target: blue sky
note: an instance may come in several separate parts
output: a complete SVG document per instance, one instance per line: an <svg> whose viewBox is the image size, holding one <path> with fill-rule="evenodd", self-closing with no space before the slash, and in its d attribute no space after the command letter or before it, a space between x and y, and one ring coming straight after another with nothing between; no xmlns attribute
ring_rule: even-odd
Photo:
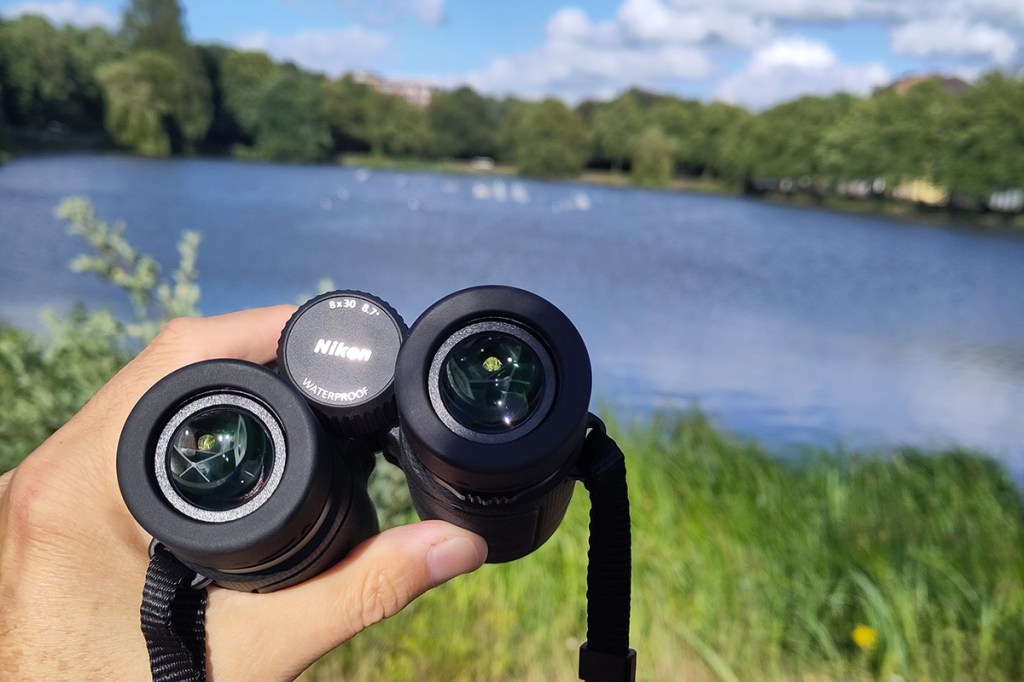
<svg viewBox="0 0 1024 682"><path fill-rule="evenodd" d="M552 94L574 103L586 98L607 98L632 85L706 100L719 99L758 109L804 94L842 90L861 94L906 74L938 71L970 79L991 68L1017 73L1024 67L1024 0L597 0L563 4L533 0L500 3L475 0L183 0L190 39L258 49L332 76L351 69L370 69L389 77L423 79L448 88L464 82L493 95L513 94L534 98ZM56 21L117 27L124 0L0 0L0 13L6 18L33 11Z"/></svg>

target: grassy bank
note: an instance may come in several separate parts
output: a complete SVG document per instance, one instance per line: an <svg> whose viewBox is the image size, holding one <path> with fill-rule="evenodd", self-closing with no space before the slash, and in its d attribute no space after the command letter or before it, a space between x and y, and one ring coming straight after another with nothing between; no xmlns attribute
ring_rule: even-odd
<svg viewBox="0 0 1024 682"><path fill-rule="evenodd" d="M1016 489L1001 467L978 455L955 450L926 456L909 451L868 459L824 454L789 465L767 456L759 446L723 435L700 416L685 416L616 435L628 456L634 532L634 587L632 641L638 652L639 680L840 679L1015 680L1024 676L1024 550L1024 512ZM581 487L556 537L531 556L507 565L489 566L427 595L395 618L368 631L316 663L304 680L530 680L575 679L575 651L585 627L584 595L588 500Z"/></svg>

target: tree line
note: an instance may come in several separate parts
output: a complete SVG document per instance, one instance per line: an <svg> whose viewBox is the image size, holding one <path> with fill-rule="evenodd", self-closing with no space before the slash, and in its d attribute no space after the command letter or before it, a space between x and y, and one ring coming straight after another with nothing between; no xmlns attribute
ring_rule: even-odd
<svg viewBox="0 0 1024 682"><path fill-rule="evenodd" d="M426 158L468 158L484 156L516 165L521 174L542 177L575 176L588 167L628 171L636 183L659 186L677 177L701 177L749 190L777 189L827 193L858 185L871 193L912 179L939 186L964 205L982 207L993 191L1024 187L1024 82L993 71L962 92L951 93L940 80L925 80L905 92L885 89L865 98L843 94L802 97L757 114L722 102L706 103L632 89L609 101L586 101L573 108L554 98L532 101L484 96L468 87L437 92L425 109L345 76L334 80L270 58L262 53L187 41L177 0L134 0L126 7L120 31L52 25L41 17L28 15L0 23L0 147L4 132L46 131L56 137L93 136L137 153L151 155L231 153L245 158L300 162L324 161L346 152Z"/></svg>

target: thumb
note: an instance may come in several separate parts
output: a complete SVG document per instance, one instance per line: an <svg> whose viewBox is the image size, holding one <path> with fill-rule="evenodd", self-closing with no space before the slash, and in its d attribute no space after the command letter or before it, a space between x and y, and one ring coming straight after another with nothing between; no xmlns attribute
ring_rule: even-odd
<svg viewBox="0 0 1024 682"><path fill-rule="evenodd" d="M211 591L208 618L209 665L216 679L293 678L323 654L373 624L398 612L424 592L457 576L480 568L487 556L486 542L475 534L442 521L427 521L387 530L359 545L345 560L325 572L299 585L269 594L253 595L226 590Z"/></svg>

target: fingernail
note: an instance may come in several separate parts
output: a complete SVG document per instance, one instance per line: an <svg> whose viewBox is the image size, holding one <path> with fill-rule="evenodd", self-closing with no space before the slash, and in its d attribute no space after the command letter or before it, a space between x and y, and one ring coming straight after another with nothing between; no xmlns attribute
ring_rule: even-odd
<svg viewBox="0 0 1024 682"><path fill-rule="evenodd" d="M477 569L483 564L486 557L486 550L481 551L477 544L462 535L448 538L430 549L427 559L430 576L436 586L457 576Z"/></svg>

